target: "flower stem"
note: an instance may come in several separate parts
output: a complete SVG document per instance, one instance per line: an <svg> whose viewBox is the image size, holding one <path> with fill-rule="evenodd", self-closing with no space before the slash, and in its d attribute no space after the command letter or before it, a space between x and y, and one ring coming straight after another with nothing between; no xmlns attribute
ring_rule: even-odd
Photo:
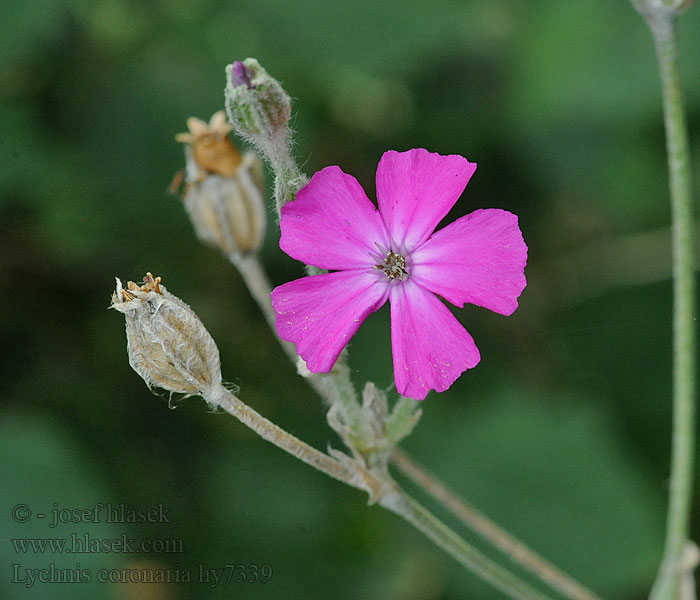
<svg viewBox="0 0 700 600"><path fill-rule="evenodd" d="M693 230L691 180L687 127L680 82L676 16L670 11L651 11L645 15L655 41L663 94L664 121L666 131L672 219L673 273L674 278L673 359L673 432L671 470L666 538L663 559L651 597L655 600L677 600L679 593L682 558L688 540L693 478L695 406L695 286L693 262Z"/></svg>
<svg viewBox="0 0 700 600"><path fill-rule="evenodd" d="M600 600L598 596L583 586L521 542L459 496L417 462L408 453L396 447L392 455L391 461L407 478L427 493L461 520L463 524L477 532L480 536L502 552L512 561L536 576L566 598L573 600Z"/></svg>
<svg viewBox="0 0 700 600"><path fill-rule="evenodd" d="M353 470L334 458L316 449L297 438L264 417L238 399L233 393L223 387L219 387L211 396L204 398L209 403L220 407L228 413L236 418L263 438L309 465L331 477L354 487L360 487L357 482L357 477Z"/></svg>
<svg viewBox="0 0 700 600"><path fill-rule="evenodd" d="M229 258L230 262L235 266L245 283L251 295L258 305L272 331L276 331L276 315L272 306L270 296L272 289L266 273L256 253L247 254L242 256L236 253L230 253ZM287 356L296 363L297 353L293 344L276 336Z"/></svg>
<svg viewBox="0 0 700 600"><path fill-rule="evenodd" d="M489 559L467 543L422 506L398 488L396 493L388 495L380 500L381 505L405 519L461 564L478 575L511 598L526 600L544 600L548 598L512 574Z"/></svg>
<svg viewBox="0 0 700 600"><path fill-rule="evenodd" d="M466 542L398 487L388 474L365 469L358 463L340 461L310 446L273 423L242 402L231 392L221 386L205 398L207 402L221 408L268 441L304 462L331 477L353 487L367 491L386 508L408 521L464 566L486 581L492 584L515 600L548 600L546 596L541 595L524 582L493 562Z"/></svg>
<svg viewBox="0 0 700 600"><path fill-rule="evenodd" d="M299 358L295 346L276 335L276 316L271 301L271 284L263 266L255 253L242 256L236 253L230 253L229 258L230 262L235 266L245 283L282 348L294 365L298 365ZM316 392L329 404L340 403L343 407L346 418L352 418L359 409L354 389L350 380L349 369L341 358L330 374L322 374L306 372L305 377Z"/></svg>
<svg viewBox="0 0 700 600"><path fill-rule="evenodd" d="M464 566L516 600L549 600L523 581L476 550L399 488L385 469L381 474L355 465L355 472L345 461L337 460L312 448L265 419L241 402L229 392L222 388L219 398L207 400L217 403L268 440L307 463L348 484L369 491L371 500L376 499L386 508L403 517ZM346 425L353 426L359 417L360 407L347 365L342 356L330 374L303 373L312 386L329 405L340 407ZM282 144L278 138L273 146L278 150L271 152L258 145L258 149L267 160L275 174L275 196L277 217L284 203L295 199L297 192L309 181L289 153L289 139L285 136ZM271 286L257 256L242 257L231 255L230 260L238 270L259 306L272 330L276 333L276 316L270 300ZM397 429L405 428L416 410L409 399L402 398L394 409L394 424ZM283 349L298 367L298 358L294 346L280 339ZM348 473L353 474L354 480L348 479ZM316 268L306 266L312 271Z"/></svg>

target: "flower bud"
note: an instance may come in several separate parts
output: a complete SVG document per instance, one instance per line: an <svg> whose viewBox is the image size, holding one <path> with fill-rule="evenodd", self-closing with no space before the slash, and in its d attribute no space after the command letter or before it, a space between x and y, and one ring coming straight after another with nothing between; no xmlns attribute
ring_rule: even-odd
<svg viewBox="0 0 700 600"><path fill-rule="evenodd" d="M266 217L263 190L262 162L254 153L246 153L242 158L228 136L232 128L226 123L223 111L218 111L211 119L208 125L195 117L188 119L189 132L176 135L177 140L186 143L186 187L183 201L199 239L217 247L227 254L243 255L258 249L263 241L266 225Z"/></svg>
<svg viewBox="0 0 700 600"><path fill-rule="evenodd" d="M236 87L244 85L250 89L254 88L248 69L242 61L234 61L231 66L230 75L232 84Z"/></svg>
<svg viewBox="0 0 700 600"><path fill-rule="evenodd" d="M227 81L225 92L226 107L228 118L237 132L264 147L266 139L287 135L286 127L291 115L291 100L277 80L271 77L255 58L248 58L243 61L236 61L226 67Z"/></svg>
<svg viewBox="0 0 700 600"><path fill-rule="evenodd" d="M167 291L160 278L147 273L142 286L129 281L125 289L118 278L115 292L112 297L112 307L125 315L126 321L127 345L130 366L144 379L149 388L158 387L173 393L208 396L221 385L220 361L218 349L213 339L190 307Z"/></svg>
<svg viewBox="0 0 700 600"><path fill-rule="evenodd" d="M363 459L368 467L386 466L393 450L399 442L410 434L421 416L421 412L416 401L401 396L390 412L389 410L386 393L376 387L374 383L367 382L362 394L362 404L355 418L351 419L339 403L332 404L327 415L328 424L338 433L355 457Z"/></svg>

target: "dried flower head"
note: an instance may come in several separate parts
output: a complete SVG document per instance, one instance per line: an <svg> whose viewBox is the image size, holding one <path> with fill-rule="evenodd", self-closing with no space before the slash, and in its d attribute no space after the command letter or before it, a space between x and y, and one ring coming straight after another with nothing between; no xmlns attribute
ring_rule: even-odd
<svg viewBox="0 0 700 600"><path fill-rule="evenodd" d="M176 134L176 140L188 144L192 151L192 157L199 170L198 176L200 180L205 178L207 174L215 173L226 177L230 177L235 175L242 161L241 156L229 137L232 127L227 123L224 111L218 111L211 118L208 124L195 117L190 117L187 121L188 132Z"/></svg>
<svg viewBox="0 0 700 600"><path fill-rule="evenodd" d="M266 226L266 215L263 194L262 161L253 153L246 153L242 158L228 136L232 128L227 123L222 110L212 116L208 125L194 116L187 120L189 133L178 134L175 139L186 144L186 186L183 201L198 236L203 242L216 246L227 254L241 255L257 250L262 243Z"/></svg>
<svg viewBox="0 0 700 600"><path fill-rule="evenodd" d="M116 278L116 289L112 297L112 307L125 315L129 364L144 380L149 387L158 387L174 393L206 396L221 385L220 361L217 346L199 319L188 305L167 291L160 278L147 273L141 286L129 280L125 288L120 280Z"/></svg>

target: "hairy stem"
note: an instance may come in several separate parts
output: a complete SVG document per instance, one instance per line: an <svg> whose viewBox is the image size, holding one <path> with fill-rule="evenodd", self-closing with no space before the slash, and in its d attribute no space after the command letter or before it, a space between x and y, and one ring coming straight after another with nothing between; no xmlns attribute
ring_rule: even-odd
<svg viewBox="0 0 700 600"><path fill-rule="evenodd" d="M276 316L270 298L272 288L266 273L256 253L249 254L242 256L236 253L230 253L229 259L239 272L253 298L258 305L265 319L272 331L276 332ZM296 362L298 355L293 344L276 336L282 348L292 361Z"/></svg>
<svg viewBox="0 0 700 600"><path fill-rule="evenodd" d="M695 286L693 262L693 228L691 180L687 127L680 82L676 16L670 11L657 10L645 14L655 41L662 85L664 118L667 143L669 178L672 214L672 234L674 291L673 322L673 431L670 488L666 536L663 559L651 597L655 600L674 600L678 599L682 572L682 559L688 540L693 481L696 367L695 346Z"/></svg>
<svg viewBox="0 0 700 600"><path fill-rule="evenodd" d="M293 344L282 339L276 333L276 316L271 301L272 288L266 272L257 255L253 254L242 256L236 253L230 253L229 258L230 262L235 266L245 283L282 348L294 365L298 368L300 359ZM315 391L329 404L340 403L348 414L359 409L354 390L350 381L349 371L343 360L339 360L337 365L330 374L322 374L305 372L304 376Z"/></svg>
<svg viewBox="0 0 700 600"><path fill-rule="evenodd" d="M204 399L211 404L220 407L266 440L309 465L331 477L353 487L369 492L374 499L378 499L381 505L405 519L459 562L480 577L489 582L515 600L547 600L546 596L539 594L524 582L490 560L466 542L430 513L402 491L386 472L377 472L364 468L358 463L346 463L317 450L273 423L245 404L226 388L220 387Z"/></svg>
<svg viewBox="0 0 700 600"><path fill-rule="evenodd" d="M264 417L238 399L232 392L220 386L211 396L204 398L207 402L220 407L228 413L236 418L263 438L309 465L331 477L354 487L359 487L355 472L350 468L339 461L300 440Z"/></svg>
<svg viewBox="0 0 700 600"><path fill-rule="evenodd" d="M580 584L499 526L478 510L465 501L400 448L396 448L392 455L391 461L406 477L461 520L463 524L475 531L485 540L497 548L512 561L536 576L566 598L573 600L601 600L598 596Z"/></svg>
<svg viewBox="0 0 700 600"><path fill-rule="evenodd" d="M402 491L398 489L395 494L388 495L379 501L384 507L405 519L461 564L478 575L511 598L533 600L544 600L548 597L543 595L521 580L483 555L467 543L417 502Z"/></svg>

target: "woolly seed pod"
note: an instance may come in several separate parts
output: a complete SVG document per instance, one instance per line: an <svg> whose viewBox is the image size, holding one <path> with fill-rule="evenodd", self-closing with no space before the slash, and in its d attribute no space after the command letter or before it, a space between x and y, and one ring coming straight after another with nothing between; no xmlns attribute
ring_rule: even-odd
<svg viewBox="0 0 700 600"><path fill-rule="evenodd" d="M266 227L266 216L264 203L261 191L262 175L262 163L253 153L245 154L243 162L233 177L225 177L215 174L209 175L201 181L188 185L183 199L184 205L197 235L201 241L217 247L226 254L244 255L258 250L263 240Z"/></svg>
<svg viewBox="0 0 700 600"><path fill-rule="evenodd" d="M159 277L155 278L149 272L144 279L144 284L140 286L129 280L125 289L119 278L112 299L112 307L125 315L129 364L144 380L149 387L158 387L174 393L207 396L221 385L220 361L218 349L213 339L190 307L166 290Z"/></svg>

